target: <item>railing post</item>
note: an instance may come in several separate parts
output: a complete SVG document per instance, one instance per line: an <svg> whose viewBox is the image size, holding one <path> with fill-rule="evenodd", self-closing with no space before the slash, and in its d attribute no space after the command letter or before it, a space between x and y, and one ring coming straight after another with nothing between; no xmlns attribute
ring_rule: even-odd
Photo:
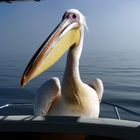
<svg viewBox="0 0 140 140"><path fill-rule="evenodd" d="M121 118L117 107L115 105L114 109L117 117L117 119L121 120Z"/></svg>

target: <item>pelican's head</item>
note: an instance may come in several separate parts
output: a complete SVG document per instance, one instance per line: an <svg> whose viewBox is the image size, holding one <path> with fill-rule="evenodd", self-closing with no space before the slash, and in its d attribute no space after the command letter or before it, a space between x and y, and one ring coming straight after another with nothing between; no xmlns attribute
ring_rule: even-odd
<svg viewBox="0 0 140 140"><path fill-rule="evenodd" d="M80 25L85 27L88 28L86 22L86 20L82 13L80 11L76 9L70 9L66 11L63 16L62 19L65 18L67 18L73 21L75 21L79 22Z"/></svg>
<svg viewBox="0 0 140 140"><path fill-rule="evenodd" d="M80 42L82 33L81 31L81 27L87 27L86 24L85 18L84 17L78 10L74 9L68 9L64 14L61 21L58 25L45 41L37 51L30 61L26 68L21 80L21 85L22 87L28 83L28 82L36 77L48 69L58 61L69 48L73 46L74 47L78 46L79 42Z"/></svg>

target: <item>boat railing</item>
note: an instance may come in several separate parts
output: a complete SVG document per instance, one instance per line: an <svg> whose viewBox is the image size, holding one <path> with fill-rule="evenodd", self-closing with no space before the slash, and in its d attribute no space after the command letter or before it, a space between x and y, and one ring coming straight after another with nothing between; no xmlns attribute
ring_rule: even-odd
<svg viewBox="0 0 140 140"><path fill-rule="evenodd" d="M5 104L1 106L0 105L0 109L3 109L8 107L12 107L25 106L25 107L28 106L33 106L33 104L31 103L8 103L10 104Z"/></svg>
<svg viewBox="0 0 140 140"><path fill-rule="evenodd" d="M140 113L137 112L127 108L121 105L115 104L107 101L103 101L100 103L107 105L112 106L114 109L116 116L118 120L121 120L121 115L118 109L122 110L130 114L134 115L138 117L140 117ZM5 104L1 106L0 105L0 109L3 109L9 107L20 107L21 106L28 107L30 107L28 106L33 107L33 104L31 103L8 103L10 104Z"/></svg>
<svg viewBox="0 0 140 140"><path fill-rule="evenodd" d="M110 102L104 101L102 101L102 104L105 104L113 107L116 115L117 119L121 120L121 115L118 109L122 110L130 114L140 117L140 113L137 112L127 108L121 105L115 104Z"/></svg>

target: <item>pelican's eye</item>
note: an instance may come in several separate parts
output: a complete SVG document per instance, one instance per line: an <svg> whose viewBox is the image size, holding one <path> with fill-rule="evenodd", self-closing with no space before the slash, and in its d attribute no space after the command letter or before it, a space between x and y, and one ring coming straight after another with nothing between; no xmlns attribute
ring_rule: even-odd
<svg viewBox="0 0 140 140"><path fill-rule="evenodd" d="M62 19L66 18L71 20L74 21L79 21L80 20L79 15L78 15L74 13L70 13L66 12L63 16Z"/></svg>
<svg viewBox="0 0 140 140"><path fill-rule="evenodd" d="M74 13L69 13L67 16L67 18L73 21L79 21L78 15L77 15Z"/></svg>
<svg viewBox="0 0 140 140"><path fill-rule="evenodd" d="M74 14L72 14L72 18L75 19L76 19L77 16Z"/></svg>
<svg viewBox="0 0 140 140"><path fill-rule="evenodd" d="M69 19L75 20L77 18L76 14L70 13L68 16Z"/></svg>

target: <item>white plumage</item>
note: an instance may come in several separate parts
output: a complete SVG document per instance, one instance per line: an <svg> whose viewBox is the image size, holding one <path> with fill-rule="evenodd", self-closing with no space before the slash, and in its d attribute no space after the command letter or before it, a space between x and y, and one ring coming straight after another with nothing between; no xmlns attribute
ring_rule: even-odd
<svg viewBox="0 0 140 140"><path fill-rule="evenodd" d="M86 23L85 18L78 10L74 9L70 9L65 12L61 22L49 37L45 43L43 43L43 48L39 49L27 67L23 76L22 81L22 86L30 80L42 73L45 70L45 63L47 66L47 62L54 61L59 60L60 56L56 56L60 53L64 54L60 51L67 50L63 47L69 45L69 48L65 70L61 85L58 78L53 78L45 82L39 89L36 95L34 106L34 110L36 115L45 115L68 116L79 116L98 117L100 110L100 102L102 98L103 94L103 89L104 91L102 80L98 79L93 80L89 85L82 82L79 71L79 61L81 54L83 45L84 33L84 28L87 27ZM54 49L61 47L57 51ZM48 59L43 62L42 63L43 59ZM43 58L44 54L46 56ZM51 55L54 57L52 59ZM56 60L55 55L57 58Z"/></svg>

